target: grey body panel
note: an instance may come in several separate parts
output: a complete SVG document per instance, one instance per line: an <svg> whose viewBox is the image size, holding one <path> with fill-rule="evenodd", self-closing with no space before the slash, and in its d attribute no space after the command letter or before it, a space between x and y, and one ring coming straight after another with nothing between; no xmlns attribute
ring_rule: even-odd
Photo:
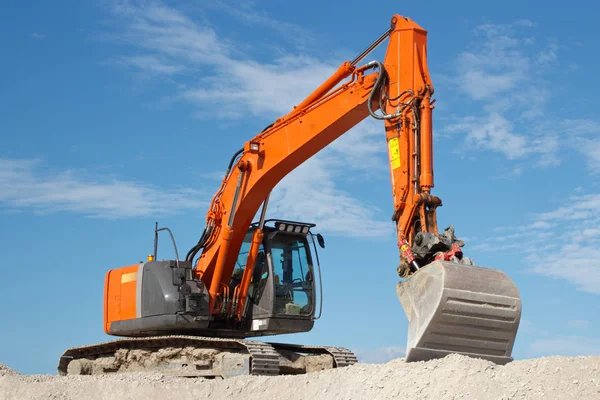
<svg viewBox="0 0 600 400"><path fill-rule="evenodd" d="M141 300L139 304L141 317L164 315L173 315L177 313L186 312L185 307L186 298L195 297L198 303L193 311L187 311L193 316L208 316L208 292L203 283L193 278L191 262L181 262L177 264L174 260L145 263L141 268L142 277Z"/></svg>
<svg viewBox="0 0 600 400"><path fill-rule="evenodd" d="M144 267L145 263L141 263L138 268L136 283L136 318L141 318L142 316L142 306L141 308L142 300L142 295L143 289L142 291L143 275Z"/></svg>
<svg viewBox="0 0 600 400"><path fill-rule="evenodd" d="M128 320L116 321L111 323L109 334L124 336L147 336L160 333L187 332L208 328L210 320L208 313L208 295L207 290L203 283L193 278L191 263L178 262L171 260L143 263L138 269L138 282L136 288L137 307L136 312L137 318Z"/></svg>
<svg viewBox="0 0 600 400"><path fill-rule="evenodd" d="M180 334L212 337L235 338L245 338L304 332L310 331L314 325L314 321L310 319L302 319L268 318L259 320L265 323L258 329L236 329L224 327L222 328L211 326L211 319L207 317L192 317L184 315L160 315L112 322L109 334L114 335L132 337L141 337L158 335L162 334L175 335Z"/></svg>
<svg viewBox="0 0 600 400"><path fill-rule="evenodd" d="M146 336L164 334L192 334L195 332L200 332L208 328L210 322L210 318L199 319L195 317L184 315L172 314L174 315L158 315L120 321L116 321L111 324L109 333L112 335L127 336Z"/></svg>
<svg viewBox="0 0 600 400"><path fill-rule="evenodd" d="M309 317L288 318L280 317L281 318L272 317L262 319L256 318L252 320L254 325L259 325L255 322L260 322L265 321L265 325L259 328L253 329L252 324L251 324L250 329L237 332L238 337L253 337L274 335L307 332L313 328L315 322ZM219 336L227 333L225 332L219 332Z"/></svg>

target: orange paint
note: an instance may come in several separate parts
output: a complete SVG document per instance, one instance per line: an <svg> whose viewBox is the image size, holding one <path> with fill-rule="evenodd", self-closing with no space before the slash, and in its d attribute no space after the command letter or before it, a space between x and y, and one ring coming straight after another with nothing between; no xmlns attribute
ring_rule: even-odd
<svg viewBox="0 0 600 400"><path fill-rule="evenodd" d="M110 324L115 321L132 319L136 318L136 298L137 274L140 264L136 264L129 266L112 270L107 273L105 277L104 298L104 330L108 335L110 328Z"/></svg>
<svg viewBox="0 0 600 400"><path fill-rule="evenodd" d="M428 95L423 98L421 105L421 139L420 143L421 165L420 184L422 191L429 192L433 185L433 149L432 126L432 120L431 115L433 107L430 103L430 97Z"/></svg>

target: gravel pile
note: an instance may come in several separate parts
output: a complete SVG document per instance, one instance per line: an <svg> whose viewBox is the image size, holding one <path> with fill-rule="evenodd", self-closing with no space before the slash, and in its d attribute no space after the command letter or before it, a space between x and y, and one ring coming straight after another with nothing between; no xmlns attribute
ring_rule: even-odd
<svg viewBox="0 0 600 400"><path fill-rule="evenodd" d="M359 364L344 368L294 376L266 377L254 377L242 376L225 380L211 380L176 378L159 374L127 373L103 377L80 376L59 377L55 376L3 374L0 378L0 399L11 400L42 399L142 399L147 400L228 399L235 398L247 400L280 399L338 400L349 399L430 399L434 400L455 399L566 399L591 400L600 399L600 357L552 357L512 362L506 366L498 366L486 361L468 358L460 355L451 355L443 359L426 362L406 364L401 358L385 364Z"/></svg>
<svg viewBox="0 0 600 400"><path fill-rule="evenodd" d="M0 376L11 375L19 375L18 372L15 371L5 365L1 363L0 364Z"/></svg>

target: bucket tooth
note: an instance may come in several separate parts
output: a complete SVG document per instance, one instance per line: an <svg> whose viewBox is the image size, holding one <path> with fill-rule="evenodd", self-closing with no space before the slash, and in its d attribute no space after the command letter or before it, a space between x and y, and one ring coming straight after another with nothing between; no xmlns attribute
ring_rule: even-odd
<svg viewBox="0 0 600 400"><path fill-rule="evenodd" d="M397 284L397 294L409 321L406 361L423 361L443 357L452 353L459 353L468 356L489 360L498 364L505 364L513 360L511 355L521 316L521 301L518 290L510 278L500 270L443 261L436 261L422 268L407 279Z"/></svg>

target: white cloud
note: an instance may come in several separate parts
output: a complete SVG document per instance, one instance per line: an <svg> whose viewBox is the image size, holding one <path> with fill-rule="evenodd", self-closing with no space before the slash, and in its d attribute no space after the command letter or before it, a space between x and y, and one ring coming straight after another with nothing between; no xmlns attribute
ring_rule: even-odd
<svg viewBox="0 0 600 400"><path fill-rule="evenodd" d="M242 22L251 26L263 26L270 29L275 32L280 36L286 39L296 45L314 41L315 37L309 30L299 25L275 19L270 16L265 12L257 10L253 7L253 2L239 0L231 1L222 0L218 1L207 1L204 5L224 12Z"/></svg>
<svg viewBox="0 0 600 400"><path fill-rule="evenodd" d="M335 71L335 66L306 56L287 56L274 60L270 63L261 63L254 61L240 61L231 59L220 67L215 75L203 79L202 85L188 90L182 93L183 98L195 104L201 111L201 115L206 115L224 118L241 118L249 115L258 116L269 116L276 117L290 112L295 104L300 103L312 90L317 88L325 79Z"/></svg>
<svg viewBox="0 0 600 400"><path fill-rule="evenodd" d="M552 63L557 60L557 54L558 48L555 44L551 44L548 48L538 53L537 58L537 64L544 65Z"/></svg>
<svg viewBox="0 0 600 400"><path fill-rule="evenodd" d="M128 65L147 72L167 74L176 80L193 71L199 71L203 77L198 82L187 80L182 89L175 85L173 98L194 104L200 117L226 120L246 118L254 116L274 119L288 113L335 71L342 60L321 60L306 54L286 54L270 60L261 61L239 50L240 46L219 35L205 22L195 21L182 13L159 3L145 4L132 2L116 5L113 12L125 22L120 36L122 41L134 48L135 56L121 57ZM344 179L349 180L357 174L377 174L376 178L389 183L384 127L381 122L367 120L348 132L310 160L304 163L281 181L274 190L269 207L269 212L284 218L315 221L322 230L344 235L369 236L394 235L393 222L380 220L377 207L354 198L348 191L340 189L336 183ZM225 3L221 3L218 8L234 14L236 18L248 18L247 22L262 24L274 28L273 20L251 9L234 10Z"/></svg>
<svg viewBox="0 0 600 400"><path fill-rule="evenodd" d="M556 248L552 248L549 252L540 252L540 254L530 254L526 259L527 262L533 265L532 270L538 274L555 278L560 278L565 279L575 285L580 290L596 294L600 294L600 249L596 247L600 242L596 241L595 245L579 245L571 243Z"/></svg>
<svg viewBox="0 0 600 400"><path fill-rule="evenodd" d="M386 363L392 360L403 357L405 356L406 352L405 348L400 346L388 346L372 349L358 349L354 351L358 358L361 363L379 364Z"/></svg>
<svg viewBox="0 0 600 400"><path fill-rule="evenodd" d="M540 114L539 110L530 107L533 102L522 93L523 82L531 79L531 60L523 51L524 42L516 37L515 32L516 27L531 27L521 22L513 25L503 25L487 24L479 26L475 31L476 40L470 49L457 56L457 76L454 80L457 89L482 106L480 115L461 117L447 126L445 130L450 133L466 134L466 144L471 147L499 152L511 160L520 159L529 154L534 153L542 154L557 150L533 145L529 136L525 130L515 129L515 123L519 117L516 112L529 117ZM545 93L537 89L528 89L537 91L539 95Z"/></svg>
<svg viewBox="0 0 600 400"><path fill-rule="evenodd" d="M600 221L600 213L597 211L600 210L600 194L580 194L582 195L571 196L567 205L560 207L553 211L542 213L538 215L539 220L547 222L550 221L571 221L575 220L584 221L588 223L595 224Z"/></svg>
<svg viewBox="0 0 600 400"><path fill-rule="evenodd" d="M527 27L531 28L536 26L535 22L532 21L527 19L520 19L515 22L514 25Z"/></svg>
<svg viewBox="0 0 600 400"><path fill-rule="evenodd" d="M542 220L534 222L525 228L530 229L549 229L555 226L556 225L547 221L540 221Z"/></svg>
<svg viewBox="0 0 600 400"><path fill-rule="evenodd" d="M46 38L46 36L47 35L35 32L30 34L30 37L35 40L42 40Z"/></svg>
<svg viewBox="0 0 600 400"><path fill-rule="evenodd" d="M566 71L560 63L559 54L561 47L557 44L533 37L535 24L527 19L510 24L484 24L475 29L473 43L457 57L455 78L450 78L457 93L463 93L458 102L462 108L466 100L472 100L476 108L469 107L469 115L457 117L444 128L447 133L464 135L467 147L493 151L501 154L510 160L529 162L533 160L540 166L553 166L561 164L565 149L573 149L585 156L589 170L594 174L600 172L600 123L589 120L561 120L559 115L548 112L548 105L553 96L556 85L551 85L546 74L557 70ZM463 110L457 110L456 115L462 114Z"/></svg>
<svg viewBox="0 0 600 400"><path fill-rule="evenodd" d="M138 56L123 56L116 62L126 65L137 68L145 72L153 74L171 75L172 74L183 71L185 69L180 65L174 65L155 55L142 55Z"/></svg>
<svg viewBox="0 0 600 400"><path fill-rule="evenodd" d="M383 125L380 121L371 118L367 118L334 142L325 151L333 151L337 154L328 157L328 162L344 169L361 170L366 173L376 174L380 177L384 175L386 180L389 173L387 162L387 150Z"/></svg>
<svg viewBox="0 0 600 400"><path fill-rule="evenodd" d="M199 115L226 119L247 117L248 115L277 117L290 111L337 68L338 62L327 62L305 55L284 55L267 62L259 62L244 54L224 37L218 36L214 29L207 25L198 23L176 10L158 3L146 4L130 2L114 6L115 14L124 19L125 25L119 36L123 42L133 46L139 54L135 56L120 56L119 61L143 71L152 73L175 74L196 71L194 75L201 74L200 82L179 92L175 97L193 104L197 107ZM271 20L255 12L236 10L236 14L254 15L250 19L265 23ZM219 7L233 13L233 8L221 2Z"/></svg>
<svg viewBox="0 0 600 400"><path fill-rule="evenodd" d="M218 38L215 31L207 26L199 26L178 11L155 2L150 4L130 2L120 2L113 7L114 13L126 21L123 31L117 34L122 41L139 49L139 51L145 50L149 56L159 56L177 63L185 62L197 65L215 65L226 64L230 50L228 44Z"/></svg>
<svg viewBox="0 0 600 400"><path fill-rule="evenodd" d="M114 219L173 214L186 210L204 207L208 204L198 199L202 197L201 193L189 189L161 188L146 184L103 177L98 178L80 171L67 170L56 172L47 172L47 167L38 160L22 159L0 159L0 202L5 208L13 210L32 210L39 213L46 213L68 211L92 217Z"/></svg>
<svg viewBox="0 0 600 400"><path fill-rule="evenodd" d="M537 214L531 217L535 220L526 226L498 229L497 232L512 232L504 236L496 235L473 248L488 251L503 251L510 250L515 254L521 254L529 267L529 271L548 277L567 280L578 289L589 293L600 294L600 227L600 194L579 194L569 197L566 204L551 211Z"/></svg>
<svg viewBox="0 0 600 400"><path fill-rule="evenodd" d="M456 132L467 132L466 141L472 147L490 150L495 150L502 153L510 160L520 158L530 150L527 147L527 141L525 137L513 133L512 123L503 116L497 113L493 113L487 116L478 118L472 117L466 118L461 122L452 125L446 130L451 133Z"/></svg>
<svg viewBox="0 0 600 400"><path fill-rule="evenodd" d="M499 94L516 88L519 83L527 78L527 73L530 66L530 60L518 49L521 43L514 35L514 27L510 25L485 24L478 27L475 31L476 36L486 38L471 49L460 54L458 58L458 67L459 75L457 79L460 89L474 99L479 100L493 99Z"/></svg>
<svg viewBox="0 0 600 400"><path fill-rule="evenodd" d="M568 119L564 120L560 123L559 128L564 136L569 139L565 140L565 146L573 148L582 153L586 158L588 168L592 174L596 174L600 173L600 122L593 120L582 118L577 119Z"/></svg>
<svg viewBox="0 0 600 400"><path fill-rule="evenodd" d="M316 223L319 230L339 234L363 237L374 237L390 235L394 235L393 222L378 220L375 215L377 208L353 197L336 187L333 169L328 167L323 157L316 157L311 159L295 170L276 187L271 198L272 202L269 206L269 211L282 218L294 220L298 219Z"/></svg>
<svg viewBox="0 0 600 400"><path fill-rule="evenodd" d="M577 143L578 148L587 158L587 163L588 167L593 174L600 174L600 138L593 139L585 138L578 138Z"/></svg>

